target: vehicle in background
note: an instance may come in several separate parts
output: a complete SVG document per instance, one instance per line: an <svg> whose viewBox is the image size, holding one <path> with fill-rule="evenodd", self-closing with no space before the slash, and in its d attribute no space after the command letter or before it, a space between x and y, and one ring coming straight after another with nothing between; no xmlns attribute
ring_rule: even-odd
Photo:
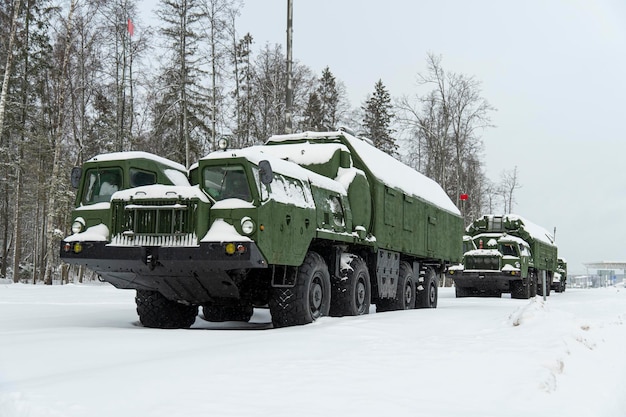
<svg viewBox="0 0 626 417"><path fill-rule="evenodd" d="M507 215L485 215L471 223L466 230L478 248L463 253L463 268L451 269L447 272L454 280L456 297L479 296L487 296L500 297L502 293L511 293L512 298L528 299L538 294L543 295L542 274L546 276L546 295L549 295L553 277L557 269L557 248L551 235L542 228L519 216L511 214Z"/></svg>
<svg viewBox="0 0 626 417"><path fill-rule="evenodd" d="M564 292L566 288L567 284L567 263L564 259L559 257L557 260L557 268L552 281L551 289L557 292Z"/></svg>

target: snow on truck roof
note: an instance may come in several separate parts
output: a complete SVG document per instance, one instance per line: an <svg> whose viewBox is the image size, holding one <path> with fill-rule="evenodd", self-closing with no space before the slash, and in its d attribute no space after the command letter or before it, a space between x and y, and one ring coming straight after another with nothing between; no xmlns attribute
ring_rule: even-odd
<svg viewBox="0 0 626 417"><path fill-rule="evenodd" d="M460 216L460 211L437 182L429 178L394 158L390 155L376 148L364 140L356 137L344 131L334 132L305 132L296 134L276 135L269 138L267 143L278 143L299 140L331 139L343 137L354 150L373 175L388 186L402 190L406 193L428 201L441 208ZM309 163L317 163L315 153L312 150ZM318 160L324 157L317 156Z"/></svg>
<svg viewBox="0 0 626 417"><path fill-rule="evenodd" d="M554 236L542 227L535 224L521 216L515 214L501 215L495 215L491 214L489 215L484 215L485 218L501 217L510 221L514 221L518 220L524 225L524 229L528 232L530 236L536 239L554 246Z"/></svg>
<svg viewBox="0 0 626 417"><path fill-rule="evenodd" d="M244 158L257 165L263 160L269 161L274 172L306 182L310 181L314 185L328 189L345 196L347 193L346 189L337 182L333 180L302 167L293 162L287 161L275 156L270 152L266 152L269 147L263 146L251 146L251 147L240 149L230 149L222 151L214 151L200 159L205 160L232 158Z"/></svg>
<svg viewBox="0 0 626 417"><path fill-rule="evenodd" d="M148 152L138 151L126 151L124 152L115 152L97 155L89 159L87 162L95 162L112 161L136 159L143 159L152 160L160 164L165 165L180 171L187 172L187 169L183 165L170 160Z"/></svg>

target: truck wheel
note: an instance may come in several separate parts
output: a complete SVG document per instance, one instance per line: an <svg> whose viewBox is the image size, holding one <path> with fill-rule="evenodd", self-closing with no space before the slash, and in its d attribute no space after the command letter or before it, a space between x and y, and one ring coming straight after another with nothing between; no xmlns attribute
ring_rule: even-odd
<svg viewBox="0 0 626 417"><path fill-rule="evenodd" d="M310 323L321 317L329 315L331 292L330 276L326 263L322 257L315 252L308 252L302 264L298 269L296 284L293 288L273 288L269 303L270 311L274 327L283 327Z"/></svg>
<svg viewBox="0 0 626 417"><path fill-rule="evenodd" d="M195 321L197 314L197 306L190 306L178 303L167 299L160 293L156 291L144 290L138 290L135 298L137 309L141 324L146 327L155 328L166 328L170 329L179 328L189 328Z"/></svg>
<svg viewBox="0 0 626 417"><path fill-rule="evenodd" d="M458 298L462 298L469 297L473 295L473 292L471 288L461 287L455 286L455 297Z"/></svg>
<svg viewBox="0 0 626 417"><path fill-rule="evenodd" d="M530 299L530 287L529 283L526 283L522 280L518 280L516 281L511 281L510 285L511 293L511 298L518 299Z"/></svg>
<svg viewBox="0 0 626 417"><path fill-rule="evenodd" d="M408 262L400 262L400 265L398 284L395 299L381 299L376 304L376 311L380 312L411 309L415 308L416 292L416 287L412 269Z"/></svg>
<svg viewBox="0 0 626 417"><path fill-rule="evenodd" d="M335 317L346 316L352 316L368 314L371 302L371 287L369 271L364 260L357 256L353 256L347 268L341 271L341 276L332 283L332 292L330 308L330 315Z"/></svg>
<svg viewBox="0 0 626 417"><path fill-rule="evenodd" d="M533 298L537 295L538 291L538 283L537 278L534 272L529 276L529 283L528 281L529 289L529 298Z"/></svg>
<svg viewBox="0 0 626 417"><path fill-rule="evenodd" d="M203 316L205 320L212 322L237 321L248 322L251 318L253 314L253 306L250 304L238 304L234 305L203 305Z"/></svg>
<svg viewBox="0 0 626 417"><path fill-rule="evenodd" d="M433 268L429 267L425 267L420 273L424 278L422 285L423 289L417 293L415 308L436 308L438 299L438 283L437 276Z"/></svg>

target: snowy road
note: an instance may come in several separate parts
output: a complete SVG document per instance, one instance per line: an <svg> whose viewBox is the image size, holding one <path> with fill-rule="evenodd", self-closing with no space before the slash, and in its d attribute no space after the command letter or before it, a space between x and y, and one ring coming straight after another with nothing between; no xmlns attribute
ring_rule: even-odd
<svg viewBox="0 0 626 417"><path fill-rule="evenodd" d="M269 311L257 309L251 323L211 324L198 318L191 330L161 330L139 327L132 291L117 290L108 285L37 286L12 284L0 286L0 417L31 417L248 416L454 416L472 417L507 416L625 417L626 411L626 292L625 288L575 289L548 297L548 301L477 298L455 299L453 289L441 289L438 309L382 313L350 318L324 318L311 325L271 330Z"/></svg>

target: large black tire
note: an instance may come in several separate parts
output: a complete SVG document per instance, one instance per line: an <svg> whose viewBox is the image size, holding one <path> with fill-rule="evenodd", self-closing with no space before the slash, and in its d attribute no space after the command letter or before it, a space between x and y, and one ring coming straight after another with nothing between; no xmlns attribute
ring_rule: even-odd
<svg viewBox="0 0 626 417"><path fill-rule="evenodd" d="M537 295L538 291L538 284L537 277L534 271L531 271L528 279L529 281L529 298L533 298Z"/></svg>
<svg viewBox="0 0 626 417"><path fill-rule="evenodd" d="M517 280L515 281L511 281L510 286L511 294L511 298L516 299L530 299L530 289L531 285L523 280Z"/></svg>
<svg viewBox="0 0 626 417"><path fill-rule="evenodd" d="M416 296L416 286L415 279L413 276L413 271L409 263L402 261L400 265L399 275L397 287L396 296L394 299L381 299L376 304L376 311L380 312L411 309L415 308Z"/></svg>
<svg viewBox="0 0 626 417"><path fill-rule="evenodd" d="M253 314L253 306L250 304L236 304L232 305L203 305L203 318L208 321L213 322L235 321L248 322L251 318Z"/></svg>
<svg viewBox="0 0 626 417"><path fill-rule="evenodd" d="M180 328L189 328L195 321L197 314L198 306L191 306L178 303L167 299L160 293L156 291L142 290L138 290L135 298L137 309L141 324L146 327L155 328L173 329Z"/></svg>
<svg viewBox="0 0 626 417"><path fill-rule="evenodd" d="M437 276L433 268L429 267L424 267L420 273L420 276L423 277L422 290L417 292L415 308L436 308L438 300L438 281Z"/></svg>
<svg viewBox="0 0 626 417"><path fill-rule="evenodd" d="M329 314L331 294L331 286L328 268L323 258L315 252L308 252L302 264L298 269L296 284L293 288L273 288L269 302L269 306L274 327L282 327L307 324Z"/></svg>
<svg viewBox="0 0 626 417"><path fill-rule="evenodd" d="M472 296L474 292L472 288L462 287L455 286L455 297L458 298L463 298Z"/></svg>
<svg viewBox="0 0 626 417"><path fill-rule="evenodd" d="M348 264L348 268L341 270L341 277L332 281L332 291L330 309L329 314L334 317L347 316L352 316L368 314L371 302L371 285L369 272L364 259L354 255Z"/></svg>

